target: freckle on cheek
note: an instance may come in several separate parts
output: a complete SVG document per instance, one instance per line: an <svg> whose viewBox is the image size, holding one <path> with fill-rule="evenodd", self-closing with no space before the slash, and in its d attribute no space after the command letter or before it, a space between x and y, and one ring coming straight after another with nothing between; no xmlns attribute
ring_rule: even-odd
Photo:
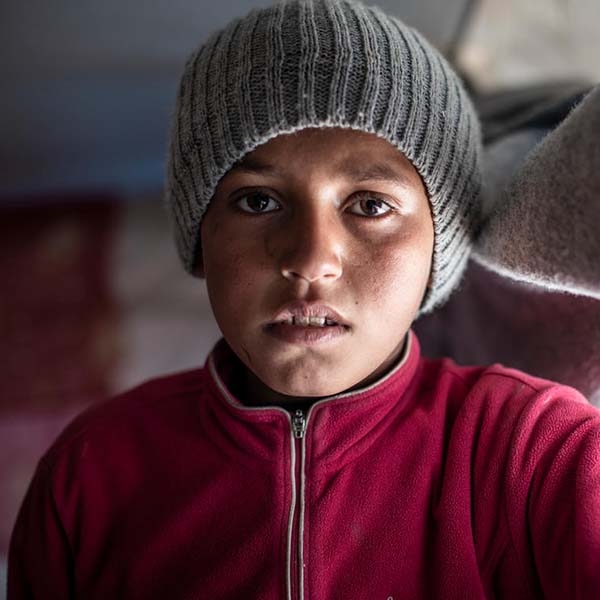
<svg viewBox="0 0 600 600"><path fill-rule="evenodd" d="M275 252L273 248L273 244L271 243L270 242L268 237L264 235L263 239L263 243L264 247L263 249L265 254L268 258L274 258L275 256Z"/></svg>
<svg viewBox="0 0 600 600"><path fill-rule="evenodd" d="M219 219L215 218L213 219L208 221L209 228L209 232L208 233L212 236L216 235L220 228L220 223Z"/></svg>

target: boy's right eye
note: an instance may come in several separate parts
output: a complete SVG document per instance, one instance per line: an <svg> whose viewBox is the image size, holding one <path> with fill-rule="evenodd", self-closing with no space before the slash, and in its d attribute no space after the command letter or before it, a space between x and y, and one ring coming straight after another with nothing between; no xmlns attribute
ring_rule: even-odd
<svg viewBox="0 0 600 600"><path fill-rule="evenodd" d="M280 209L280 204L264 192L251 192L237 199L236 203L241 210L245 212L256 214L272 212Z"/></svg>

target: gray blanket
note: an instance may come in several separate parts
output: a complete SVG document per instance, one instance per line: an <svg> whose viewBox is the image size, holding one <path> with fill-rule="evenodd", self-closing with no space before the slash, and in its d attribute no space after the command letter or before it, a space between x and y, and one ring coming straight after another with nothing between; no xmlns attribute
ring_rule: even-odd
<svg viewBox="0 0 600 600"><path fill-rule="evenodd" d="M462 363L479 364L498 362L577 387L595 404L600 406L600 89L598 85L551 133L535 124L510 131L486 147L486 189L484 204L487 217L461 287L446 306L415 324L426 354L434 356L448 355Z"/></svg>

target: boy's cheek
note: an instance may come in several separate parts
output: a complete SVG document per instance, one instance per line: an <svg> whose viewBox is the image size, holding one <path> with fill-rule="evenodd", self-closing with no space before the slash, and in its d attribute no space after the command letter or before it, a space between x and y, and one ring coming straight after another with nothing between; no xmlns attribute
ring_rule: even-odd
<svg viewBox="0 0 600 600"><path fill-rule="evenodd" d="M223 235L222 228L219 223L220 220L214 210L206 213L201 224L200 235L200 242L196 267L194 274L206 280L211 271L216 271L227 266L227 261L226 257L228 249L232 248L230 240L223 239Z"/></svg>

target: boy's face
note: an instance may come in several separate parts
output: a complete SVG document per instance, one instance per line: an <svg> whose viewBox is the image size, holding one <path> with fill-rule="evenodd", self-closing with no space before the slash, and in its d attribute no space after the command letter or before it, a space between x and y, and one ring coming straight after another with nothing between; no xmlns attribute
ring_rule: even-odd
<svg viewBox="0 0 600 600"><path fill-rule="evenodd" d="M402 350L406 334L418 310L429 279L433 248L433 224L424 184L412 164L388 142L368 133L341 129L307 129L295 134L279 136L248 154L221 179L201 226L202 257L200 271L205 277L213 311L227 343L259 381L275 392L295 397L319 397L332 395L374 380L393 364Z"/></svg>

